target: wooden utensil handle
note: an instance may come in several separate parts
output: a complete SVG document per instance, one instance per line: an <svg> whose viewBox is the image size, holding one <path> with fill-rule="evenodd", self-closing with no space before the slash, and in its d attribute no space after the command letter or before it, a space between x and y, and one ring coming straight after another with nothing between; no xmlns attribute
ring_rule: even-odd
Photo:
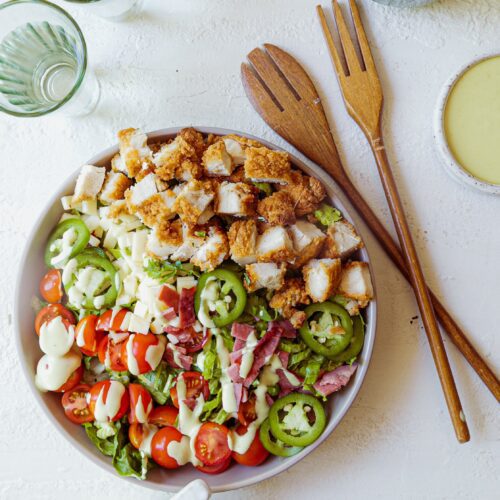
<svg viewBox="0 0 500 500"><path fill-rule="evenodd" d="M500 402L500 382L489 366L485 362L454 320L433 292L428 288L436 314L443 328L447 333L450 339L483 381L495 398ZM405 260L399 247L390 234L346 174L340 177L336 176L337 182L370 229L381 245L406 279L410 282L410 277L407 269Z"/></svg>

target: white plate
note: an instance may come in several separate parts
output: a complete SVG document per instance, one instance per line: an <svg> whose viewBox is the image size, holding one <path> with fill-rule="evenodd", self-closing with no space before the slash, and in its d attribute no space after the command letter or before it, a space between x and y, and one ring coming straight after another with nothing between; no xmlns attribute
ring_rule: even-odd
<svg viewBox="0 0 500 500"><path fill-rule="evenodd" d="M87 437L83 429L73 424L65 417L58 393L40 393L34 385L36 365L41 356L33 326L34 318L31 302L33 296L38 296L39 281L46 271L43 256L46 240L61 216L62 211L60 197L71 194L79 171L75 171L51 197L29 236L21 261L15 296L14 315L17 347L23 370L37 402L58 431L85 456L108 472L117 475L111 463L111 459L101 454ZM343 390L328 400L327 407L328 421L325 431L319 439L300 453L290 458L272 457L259 467L246 467L234 464L224 473L214 476L203 474L189 465L175 471L167 471L157 468L150 472L146 481L138 482L145 487L160 490L177 491L194 479L202 477L215 493L249 486L269 478L289 468L310 453L326 439L339 423L355 399L367 371L372 352L375 337L377 308L374 299L366 309L367 324L364 347L359 359L359 367L349 385ZM348 211L335 195L331 178L317 166L309 167L290 154L293 164L307 173L320 179L326 187L331 203L340 209L346 218L350 219ZM194 127L201 132L219 135L236 134L255 139L271 149L280 149L264 140L237 131L205 127ZM118 148L114 146L97 155L86 163L102 166L108 165ZM149 140L164 140L175 136L181 128L170 128L148 133ZM357 255L360 260L370 262L366 249L361 249ZM123 479L139 484L133 477ZM328 446L336 446L335 441L330 440ZM65 462L62 455L61 463Z"/></svg>

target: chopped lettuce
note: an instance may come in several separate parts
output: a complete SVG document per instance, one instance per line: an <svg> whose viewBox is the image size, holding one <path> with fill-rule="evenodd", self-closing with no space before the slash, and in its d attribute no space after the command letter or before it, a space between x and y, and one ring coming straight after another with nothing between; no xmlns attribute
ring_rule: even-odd
<svg viewBox="0 0 500 500"><path fill-rule="evenodd" d="M161 362L155 370L142 374L137 377L137 381L147 389L151 394L156 403L162 405L167 402L169 395L169 391L173 381L174 376L173 371L168 366L166 362Z"/></svg>
<svg viewBox="0 0 500 500"><path fill-rule="evenodd" d="M272 309L272 315L269 310L267 302L265 298L254 293L248 295L245 310L246 313L250 315L255 319L267 322L274 320L276 320L278 316L278 312Z"/></svg>
<svg viewBox="0 0 500 500"><path fill-rule="evenodd" d="M83 426L89 438L99 450L102 454L109 456L114 456L119 446L119 442L124 438L119 435L123 434L123 430L120 422L115 422L117 423L104 425L97 423L85 423Z"/></svg>
<svg viewBox="0 0 500 500"><path fill-rule="evenodd" d="M338 221L342 219L342 215L340 211L334 207L327 204L322 204L318 210L314 211L314 215L319 222L325 226L329 226Z"/></svg>
<svg viewBox="0 0 500 500"><path fill-rule="evenodd" d="M203 410L201 418L202 421L212 420L212 415L217 415L220 411L222 407L222 390L220 386L216 396L204 403Z"/></svg>
<svg viewBox="0 0 500 500"><path fill-rule="evenodd" d="M120 382L125 385L129 385L131 376L130 372L126 371L120 372L109 370L108 371L111 380L119 381Z"/></svg>
<svg viewBox="0 0 500 500"><path fill-rule="evenodd" d="M261 192L266 196L268 196L272 195L273 191L270 183L262 182L253 182L254 186Z"/></svg>
<svg viewBox="0 0 500 500"><path fill-rule="evenodd" d="M194 276L199 277L199 273L193 264L187 263L182 263L179 261L174 262L166 261L161 261L153 259L148 259L147 263L144 268L147 275L155 279L161 283L171 283L179 276Z"/></svg>
<svg viewBox="0 0 500 500"><path fill-rule="evenodd" d="M211 418L211 421L220 424L222 424L227 421L230 417L230 416L225 410L221 408L213 418Z"/></svg>
<svg viewBox="0 0 500 500"><path fill-rule="evenodd" d="M116 470L121 476L134 477L141 480L145 480L148 470L154 465L148 458L145 453L134 448L132 444L129 443L122 447L119 447L113 457L113 465Z"/></svg>

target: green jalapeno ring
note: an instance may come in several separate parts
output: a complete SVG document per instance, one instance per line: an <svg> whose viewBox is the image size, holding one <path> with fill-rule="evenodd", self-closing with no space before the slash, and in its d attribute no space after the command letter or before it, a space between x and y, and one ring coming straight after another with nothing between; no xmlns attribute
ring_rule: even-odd
<svg viewBox="0 0 500 500"><path fill-rule="evenodd" d="M277 400L272 406L269 413L269 421L271 432L277 439L290 446L299 446L303 447L312 444L322 433L326 425L326 415L323 407L319 400L310 394L293 393ZM299 410L306 412L305 408L307 405L314 414L314 422L311 426L307 413L305 416L310 426L306 433L304 430L300 436L300 430L295 428L287 429L284 423L286 416L282 419L279 413L291 404L292 408L288 413L293 410L295 405L300 405ZM290 432L294 430L298 431L296 436Z"/></svg>
<svg viewBox="0 0 500 500"><path fill-rule="evenodd" d="M223 283L220 288L222 293L226 295L232 292L235 298L234 304L230 310L226 314L219 312L211 318L216 327L220 327L225 326L235 321L243 312L246 305L247 295L243 285L236 273L227 269L216 269L216 270L202 274L197 285L194 301L196 314L198 318L201 305L201 295L204 288L210 278L214 278Z"/></svg>
<svg viewBox="0 0 500 500"><path fill-rule="evenodd" d="M66 231L70 229L75 229L77 236L76 240L72 247L71 252L66 260L60 263L62 267L67 262L85 249L90 239L90 231L82 220L77 218L69 218L59 223L50 236L46 246L44 257L47 267L54 268L51 260L59 254L50 248L54 242L61 238Z"/></svg>
<svg viewBox="0 0 500 500"><path fill-rule="evenodd" d="M103 270L109 276L110 285L104 295L104 300L101 309L112 307L115 303L118 292L116 280L117 271L101 249L95 248L90 248L81 252L75 257L76 265L75 271L88 266ZM86 297L81 305L85 309L95 309L94 304L94 298ZM67 293L74 284L74 279L73 277L67 285L64 285Z"/></svg>
<svg viewBox="0 0 500 500"><path fill-rule="evenodd" d="M259 436L260 440L265 449L272 454L278 456L285 457L289 457L295 455L301 451L302 451L303 447L295 446L289 446L279 440L273 441L270 427L269 418L268 418L260 425Z"/></svg>
<svg viewBox="0 0 500 500"><path fill-rule="evenodd" d="M361 351L363 347L365 334L364 325L360 316L356 316L353 321L353 335L349 345L346 349L336 356L331 358L333 361L344 362L348 361L357 356Z"/></svg>
<svg viewBox="0 0 500 500"><path fill-rule="evenodd" d="M299 334L306 345L313 351L330 359L345 350L350 344L353 333L353 322L347 311L339 305L329 302L322 302L324 303L309 305L304 311L306 314L306 320L303 325L299 330ZM308 319L317 312L328 313L338 317L345 333L341 334L335 335L324 344L317 341L313 332L311 331Z"/></svg>

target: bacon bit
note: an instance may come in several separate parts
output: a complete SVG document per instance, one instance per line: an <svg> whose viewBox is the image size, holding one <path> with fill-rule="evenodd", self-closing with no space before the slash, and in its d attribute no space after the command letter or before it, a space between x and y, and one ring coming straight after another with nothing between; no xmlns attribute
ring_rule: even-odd
<svg viewBox="0 0 500 500"><path fill-rule="evenodd" d="M168 343L164 353L163 358L171 367L176 368L180 368L186 370L190 370L193 361L192 357L186 354L187 350L180 346L176 346L171 343ZM179 363L176 362L176 358L178 359Z"/></svg>
<svg viewBox="0 0 500 500"><path fill-rule="evenodd" d="M163 316L167 321L171 321L178 317L175 309L173 308L175 307L170 307L163 312Z"/></svg>
<svg viewBox="0 0 500 500"><path fill-rule="evenodd" d="M184 328L188 327L192 325L196 322L196 318L194 308L194 297L196 289L197 288L193 287L189 288L182 288L179 301L179 327Z"/></svg>
<svg viewBox="0 0 500 500"><path fill-rule="evenodd" d="M288 320L280 320L278 321L273 321L269 322L267 331L273 331L277 330L282 338L287 338L292 339L296 338L297 334L296 330Z"/></svg>
<svg viewBox="0 0 500 500"><path fill-rule="evenodd" d="M179 309L179 295L176 290L171 287L165 284L160 291L158 299L164 303L169 308L173 308L175 313L177 314Z"/></svg>
<svg viewBox="0 0 500 500"><path fill-rule="evenodd" d="M339 367L332 371L326 373L314 384L314 388L320 393L325 396L337 391L346 385L356 370L358 365L357 363L353 363L351 366L345 365Z"/></svg>
<svg viewBox="0 0 500 500"><path fill-rule="evenodd" d="M285 351L281 351L281 350L277 352L277 354L280 360L283 367L287 369L289 357L289 353Z"/></svg>
<svg viewBox="0 0 500 500"><path fill-rule="evenodd" d="M255 328L247 324L233 323L231 331L231 335L236 339L241 339L239 340L245 341L248 339L249 335L255 332Z"/></svg>

